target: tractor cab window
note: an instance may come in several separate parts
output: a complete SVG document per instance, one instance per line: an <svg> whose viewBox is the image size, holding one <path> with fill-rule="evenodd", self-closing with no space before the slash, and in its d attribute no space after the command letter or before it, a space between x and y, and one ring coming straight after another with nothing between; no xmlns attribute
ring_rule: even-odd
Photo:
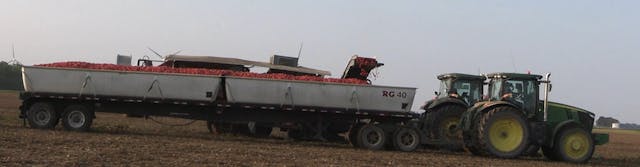
<svg viewBox="0 0 640 167"><path fill-rule="evenodd" d="M503 80L494 78L495 79L491 79L489 83L489 98L491 101L500 100L502 90Z"/></svg>
<svg viewBox="0 0 640 167"><path fill-rule="evenodd" d="M456 88L462 100L463 100L468 104L472 104L481 100L482 96L481 94L482 84L484 84L480 81L462 80L456 80L453 84L453 88Z"/></svg>
<svg viewBox="0 0 640 167"><path fill-rule="evenodd" d="M482 86L483 83L480 81L476 81L460 79L456 80L450 79L441 80L440 93L439 97L447 97L448 95L447 93L450 89L455 88L460 98L468 104L472 104L481 100L482 96L481 92Z"/></svg>
<svg viewBox="0 0 640 167"><path fill-rule="evenodd" d="M449 91L451 87L452 79L448 78L450 79L445 79L441 80L440 87L438 93L438 98L444 97L448 97L448 96L447 92Z"/></svg>
<svg viewBox="0 0 640 167"><path fill-rule="evenodd" d="M502 98L509 98L510 101L520 106L527 111L535 111L536 104L538 96L537 95L537 89L535 81L529 80L508 80L504 83L502 95L503 94ZM508 95L510 97L504 97Z"/></svg>

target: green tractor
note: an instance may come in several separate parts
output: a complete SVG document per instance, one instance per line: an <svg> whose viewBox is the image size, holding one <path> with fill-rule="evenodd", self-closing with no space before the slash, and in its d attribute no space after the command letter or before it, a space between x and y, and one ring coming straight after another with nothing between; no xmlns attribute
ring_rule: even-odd
<svg viewBox="0 0 640 167"><path fill-rule="evenodd" d="M425 131L429 145L433 147L454 151L462 149L462 137L461 132L457 126L464 111L475 103L482 100L483 94L483 84L486 77L482 76L454 73L449 73L436 76L441 82L439 91L435 92L436 96L433 100L430 100L422 107L425 111L422 116L420 125Z"/></svg>
<svg viewBox="0 0 640 167"><path fill-rule="evenodd" d="M532 149L537 152L541 147L545 157L552 160L559 160L571 162L585 162L590 159L594 151L595 145L600 145L608 142L608 134L591 134L595 114L582 109L562 104L548 101L548 93L552 90L548 73L543 81L543 76L539 75L508 73L495 73L486 75L488 82L488 100L476 103L464 113L461 121L464 144L465 148L474 154L494 156L502 158L515 158ZM543 92L544 100L541 101L539 88L541 83L545 84Z"/></svg>

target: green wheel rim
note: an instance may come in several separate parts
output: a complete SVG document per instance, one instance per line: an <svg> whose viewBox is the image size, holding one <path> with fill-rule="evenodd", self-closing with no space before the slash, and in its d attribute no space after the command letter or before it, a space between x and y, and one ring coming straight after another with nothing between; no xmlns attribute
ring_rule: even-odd
<svg viewBox="0 0 640 167"><path fill-rule="evenodd" d="M589 152L589 140L587 135L583 133L580 133L580 131L576 131L567 135L562 142L563 151L564 151L567 156L573 159L578 159L582 158L588 154Z"/></svg>

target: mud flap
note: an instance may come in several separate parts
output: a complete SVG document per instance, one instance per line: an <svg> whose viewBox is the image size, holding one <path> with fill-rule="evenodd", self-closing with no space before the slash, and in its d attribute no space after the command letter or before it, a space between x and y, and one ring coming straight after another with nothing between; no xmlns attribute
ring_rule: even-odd
<svg viewBox="0 0 640 167"><path fill-rule="evenodd" d="M531 131L530 140L532 144L535 144L541 146L543 145L546 140L547 135L545 135L546 130L546 126L545 122L530 122L530 133Z"/></svg>

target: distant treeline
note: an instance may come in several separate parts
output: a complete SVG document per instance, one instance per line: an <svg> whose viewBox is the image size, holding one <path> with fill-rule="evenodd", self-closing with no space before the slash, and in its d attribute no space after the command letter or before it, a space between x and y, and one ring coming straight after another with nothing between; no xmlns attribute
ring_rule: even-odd
<svg viewBox="0 0 640 167"><path fill-rule="evenodd" d="M620 123L620 126L618 126L622 129L640 129L640 125L639 124L629 123Z"/></svg>
<svg viewBox="0 0 640 167"><path fill-rule="evenodd" d="M0 61L0 90L23 90L23 86L21 76L21 65L17 64L15 65L2 61Z"/></svg>

